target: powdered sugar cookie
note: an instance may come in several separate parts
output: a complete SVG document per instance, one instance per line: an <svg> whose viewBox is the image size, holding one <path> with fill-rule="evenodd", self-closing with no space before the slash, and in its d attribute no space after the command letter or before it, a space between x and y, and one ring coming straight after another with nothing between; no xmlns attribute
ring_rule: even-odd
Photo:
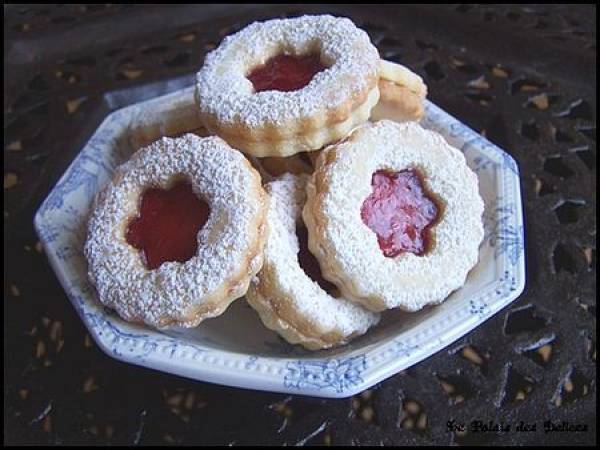
<svg viewBox="0 0 600 450"><path fill-rule="evenodd" d="M384 119L393 120L397 122L414 121L420 120L424 114L424 103L427 93L427 88L421 77L416 74L406 67L399 64L383 60L381 60L381 71L379 83L380 97L379 101L373 109L371 113L371 121L376 121Z"/></svg>
<svg viewBox="0 0 600 450"><path fill-rule="evenodd" d="M89 277L96 288L99 300L108 307L114 308L123 319L134 322L142 322L157 328L172 326L194 327L204 319L221 314L233 300L244 295L250 280L262 266L262 252L267 231L265 222L268 198L261 185L260 177L241 153L231 148L220 137L200 138L191 133L177 139L163 138L135 153L130 160L117 168L112 180L97 196L90 216L84 252L88 262Z"/></svg>
<svg viewBox="0 0 600 450"><path fill-rule="evenodd" d="M318 263L310 261L311 256L302 238L302 228L297 227L301 221L301 212L305 199L305 184L308 178L306 175L296 176L287 174L282 177L269 183L266 187L271 199L267 220L269 228L269 236L265 245L263 268L253 280L246 296L249 302L259 314L263 322L267 327L276 331L288 341L294 344L300 344L312 350L327 348L348 342L352 337L362 334L371 326L377 323L378 315L337 296L331 295L337 290L319 277Z"/></svg>
<svg viewBox="0 0 600 450"><path fill-rule="evenodd" d="M308 156L319 152L303 152L287 157L270 157L258 158L249 156L250 161L259 172L263 178L263 182L272 180L286 173L289 173L297 175L304 174L310 174L313 170L313 164L311 158Z"/></svg>
<svg viewBox="0 0 600 450"><path fill-rule="evenodd" d="M145 103L143 108L139 108L131 122L128 134L130 144L133 150L137 150L163 137L177 137L189 132L205 138L209 133L203 126L200 120L197 107L195 103L193 88L188 88Z"/></svg>
<svg viewBox="0 0 600 450"><path fill-rule="evenodd" d="M345 136L356 126L368 120L371 110L379 98L378 82L380 67L379 55L366 33L358 28L348 19L323 15L256 22L223 40L219 47L207 55L203 66L197 75L196 96L202 122L209 131L220 136L234 147L254 156L289 156L302 151L316 150Z"/></svg>
<svg viewBox="0 0 600 450"><path fill-rule="evenodd" d="M426 305L440 303L453 291L463 285L467 274L478 260L478 248L483 236L482 216L483 202L479 194L477 176L468 167L462 153L450 145L438 134L423 128L415 122L397 123L385 120L366 124L356 129L344 140L325 149L317 162L317 167L307 187L307 200L302 214L309 231L309 248L319 261L324 277L336 284L344 296L374 311L397 307L409 311L417 311Z"/></svg>

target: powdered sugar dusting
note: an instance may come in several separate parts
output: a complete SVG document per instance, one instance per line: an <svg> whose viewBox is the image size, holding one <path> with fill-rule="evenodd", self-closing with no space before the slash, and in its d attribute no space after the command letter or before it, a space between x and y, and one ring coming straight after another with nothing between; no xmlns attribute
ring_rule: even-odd
<svg viewBox="0 0 600 450"><path fill-rule="evenodd" d="M333 298L305 274L298 261L299 243L296 233L296 224L301 217L301 213L306 197L304 188L308 177L305 175L297 176L286 174L279 179L271 182L266 186L272 200L267 215L269 234L264 253L265 260L264 268L274 278L272 296L288 299L291 304L286 304L286 309L291 309L294 317L298 320L310 323L314 332L327 333L338 332L346 338L352 335L362 334L379 320L379 315L366 310L342 298ZM281 320L286 321L286 317L274 312ZM258 279L264 275L259 271Z"/></svg>
<svg viewBox="0 0 600 450"><path fill-rule="evenodd" d="M413 122L399 124L385 120L366 124L354 131L347 140L326 150L335 154L320 157L320 161L328 164L317 169L324 180L318 192L309 189L309 201L303 213L318 221L323 234L311 235L310 246L320 261L330 262L324 277L339 282L343 294L374 310L399 307L413 312L428 304L441 302L453 291L464 284L467 273L477 262L479 245L483 237L482 216L484 205L479 193L477 176L468 167L462 153L448 144L439 134L425 129ZM371 182L372 174L378 170L400 171L413 168L423 174L425 184L442 205L441 218L432 229L433 247L423 256L405 253L393 258L385 257L378 244L376 235L361 221L360 210L362 203L372 192ZM325 224L318 220L320 213L326 217Z"/></svg>
<svg viewBox="0 0 600 450"><path fill-rule="evenodd" d="M197 96L201 111L216 117L220 122L230 124L240 123L250 127L284 124L290 121L309 118L320 112L336 108L370 87L369 83L376 82L380 70L378 53L365 32L359 29L349 19L323 15L255 22L237 33L225 38L219 47L207 55L204 65L197 75ZM263 64L270 58L284 52L299 55L320 52L322 62L329 68L316 74L309 84L300 90L290 92L266 91L255 93L252 84L245 76L255 67Z"/></svg>
<svg viewBox="0 0 600 450"><path fill-rule="evenodd" d="M95 285L101 302L115 309L126 320L142 321L156 328L171 323L185 325L191 313L211 295L227 287L232 275L244 271L245 257L256 245L257 216L263 214L265 198L258 175L249 165L242 154L232 149L218 137L200 138L190 133L176 139L163 138L135 153L130 160L116 169L113 179L97 196L89 221L87 239L84 250L89 266L89 277ZM208 221L198 234L198 249L196 255L184 263L166 262L154 270L147 270L138 251L126 242L125 233L129 221L138 214L140 196L147 187L168 188L181 177L188 178L195 193L209 203L211 211Z"/></svg>

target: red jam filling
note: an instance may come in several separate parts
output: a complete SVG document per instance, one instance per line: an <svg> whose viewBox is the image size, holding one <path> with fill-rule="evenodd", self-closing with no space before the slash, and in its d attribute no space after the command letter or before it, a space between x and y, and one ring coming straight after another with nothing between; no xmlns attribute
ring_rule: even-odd
<svg viewBox="0 0 600 450"><path fill-rule="evenodd" d="M337 287L323 278L318 261L308 248L308 233L306 227L302 226L298 226L296 232L299 242L299 248L298 259L300 266L309 278L314 281L325 291L330 295L335 297L337 294Z"/></svg>
<svg viewBox="0 0 600 450"><path fill-rule="evenodd" d="M386 257L394 257L404 252L410 252L421 256L430 248L430 229L435 223L438 217L439 209L434 200L428 196L423 187L422 179L416 171L410 170L405 170L398 172L378 171L373 174L372 181L372 192L363 203L361 210L361 217L363 221L370 229L376 233L380 247Z"/></svg>
<svg viewBox="0 0 600 450"><path fill-rule="evenodd" d="M191 184L187 182L181 182L168 189L152 188L145 191L142 196L139 216L131 220L126 231L126 239L129 244L141 251L146 267L151 270L157 268L163 263L169 261L185 262L195 255L197 248L197 233L207 221L209 216L209 205L194 194Z"/></svg>
<svg viewBox="0 0 600 450"><path fill-rule="evenodd" d="M288 92L300 89L307 85L315 75L326 68L321 64L319 55L296 56L281 54L270 59L263 65L254 69L247 77L252 83L256 92L272 90Z"/></svg>

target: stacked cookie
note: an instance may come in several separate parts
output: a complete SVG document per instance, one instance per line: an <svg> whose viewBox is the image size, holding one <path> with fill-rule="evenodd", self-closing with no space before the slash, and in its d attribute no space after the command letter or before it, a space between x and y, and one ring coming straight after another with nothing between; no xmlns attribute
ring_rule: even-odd
<svg viewBox="0 0 600 450"><path fill-rule="evenodd" d="M197 75L195 97L182 106L176 120L145 116L132 132L132 145L142 148L117 170L111 182L98 194L90 218L85 248L90 278L102 303L114 309L126 320L145 323L153 327L196 326L204 319L221 314L233 300L244 296L265 324L290 342L315 350L343 344L377 324L381 312L394 307L413 312L441 301L463 284L470 269L476 264L483 233L481 217L483 209L475 174L469 169L461 152L447 144L442 137L421 127L417 122L423 115L427 89L420 77L401 65L382 61L367 34L347 19L328 16L304 16L299 18L256 22L226 39L208 56Z"/></svg>

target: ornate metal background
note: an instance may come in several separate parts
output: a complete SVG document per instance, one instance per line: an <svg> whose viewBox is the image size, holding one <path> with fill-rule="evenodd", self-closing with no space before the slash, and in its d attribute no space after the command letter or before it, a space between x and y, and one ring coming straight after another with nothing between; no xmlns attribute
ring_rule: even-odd
<svg viewBox="0 0 600 450"><path fill-rule="evenodd" d="M460 444L595 443L596 355L596 5L453 5L437 6L257 5L253 6L67 5L11 5L4 8L4 443L221 444ZM192 381L117 362L96 348L49 268L33 230L32 218L37 206L108 111L151 91L160 94L169 83L187 83L205 56L226 35L257 19L296 15L306 12L346 15L368 31L384 58L406 63L424 77L429 87L430 99L512 154L520 164L525 213L528 285L520 299L454 345L356 397L342 400L326 400L233 389ZM513 425L508 432L474 432L470 427L472 420ZM544 433L544 421L588 426L586 431ZM517 432L513 427L521 422L538 425L536 432ZM446 429L449 420L467 424L467 431ZM142 91L138 86L161 81Z"/></svg>

